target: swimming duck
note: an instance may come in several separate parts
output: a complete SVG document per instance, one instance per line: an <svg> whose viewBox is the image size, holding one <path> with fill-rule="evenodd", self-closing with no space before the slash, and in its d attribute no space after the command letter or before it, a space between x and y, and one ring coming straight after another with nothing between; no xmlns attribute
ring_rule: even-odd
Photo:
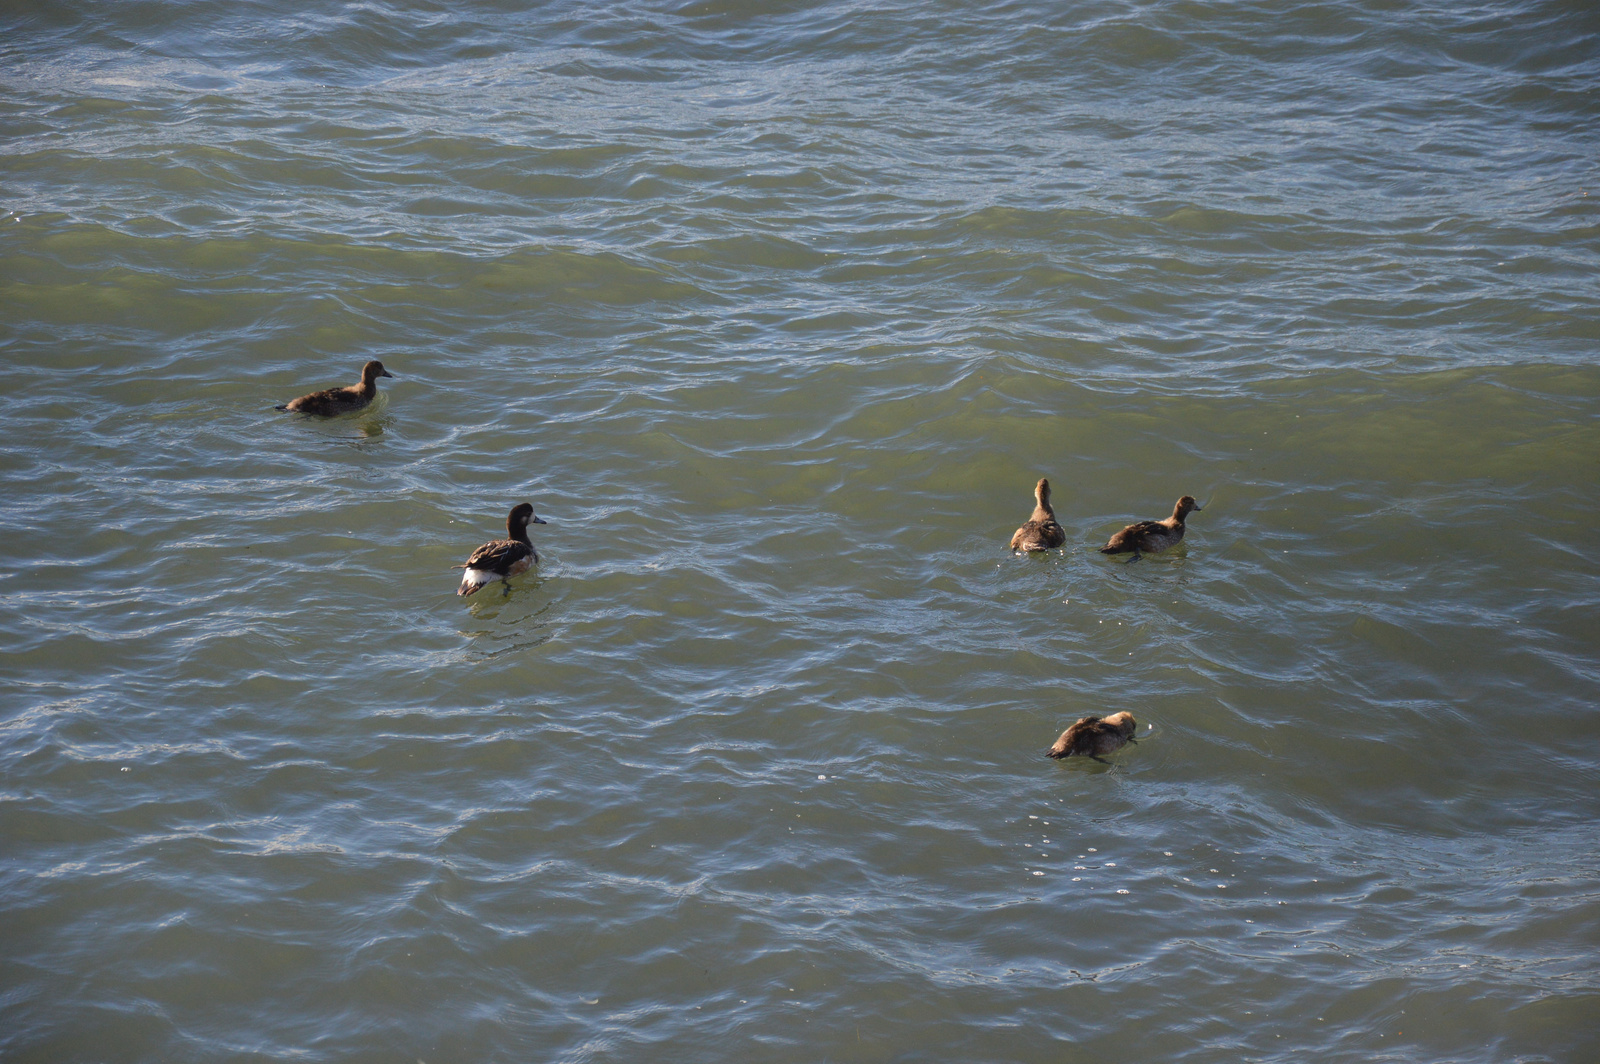
<svg viewBox="0 0 1600 1064"><path fill-rule="evenodd" d="M507 519L508 538L486 543L473 552L466 563L454 567L465 569L458 595L469 596L493 581L500 580L505 584L506 594L510 592L509 577L523 572L540 560L527 535L527 525L547 523L534 515L531 503L521 503L511 510Z"/></svg>
<svg viewBox="0 0 1600 1064"><path fill-rule="evenodd" d="M379 376L393 378L380 361L374 360L365 363L360 384L328 389L303 396L275 408L281 411L295 412L321 416L333 416L356 411L368 405L377 394L376 380Z"/></svg>
<svg viewBox="0 0 1600 1064"><path fill-rule="evenodd" d="M1049 751L1047 755L1058 760L1075 755L1085 755L1097 760L1103 760L1102 755L1116 751L1129 742L1134 742L1133 735L1137 725L1131 713L1124 711L1103 717L1096 715L1084 716L1064 731Z"/></svg>
<svg viewBox="0 0 1600 1064"><path fill-rule="evenodd" d="M1182 540L1185 532L1184 518L1191 512L1203 510L1193 497L1185 495L1176 502L1172 516L1160 521L1146 521L1130 524L1114 535L1099 552L1105 554L1134 553L1136 561L1141 552L1158 552L1174 546Z"/></svg>
<svg viewBox="0 0 1600 1064"><path fill-rule="evenodd" d="M1050 501L1050 486L1047 479L1040 478L1035 489L1036 506L1029 520L1015 532L1010 544L1010 549L1017 552L1046 550L1061 547L1065 541L1065 532L1056 520Z"/></svg>

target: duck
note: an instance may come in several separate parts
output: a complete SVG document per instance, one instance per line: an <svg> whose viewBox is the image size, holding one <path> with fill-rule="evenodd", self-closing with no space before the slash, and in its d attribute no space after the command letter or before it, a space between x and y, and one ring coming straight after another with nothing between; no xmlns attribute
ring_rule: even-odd
<svg viewBox="0 0 1600 1064"><path fill-rule="evenodd" d="M1103 762L1102 755L1114 752L1129 742L1137 742L1132 738L1137 725L1132 713L1122 711L1107 716L1091 715L1082 717L1064 731L1048 752L1048 756L1059 759L1081 754Z"/></svg>
<svg viewBox="0 0 1600 1064"><path fill-rule="evenodd" d="M1100 553L1111 555L1132 552L1137 560L1141 552L1159 552L1176 545L1183 539L1185 531L1184 519L1191 512L1202 511L1201 507L1192 496L1185 495L1176 502L1172 516L1161 521L1143 521L1128 525L1111 537L1106 546L1100 548Z"/></svg>
<svg viewBox="0 0 1600 1064"><path fill-rule="evenodd" d="M465 563L454 567L465 570L458 592L458 596L469 596L498 579L504 583L506 595L510 592L509 578L525 571L538 562L539 558L527 535L528 524L547 524L544 520L534 515L532 505L525 502L517 505L508 513L507 524L508 538L488 542L476 549Z"/></svg>
<svg viewBox="0 0 1600 1064"><path fill-rule="evenodd" d="M1034 492L1036 506L1028 521L1016 531L1010 543L1010 549L1015 552L1040 551L1062 547L1066 539L1065 532L1057 521L1050 503L1051 488L1048 479L1042 478L1037 482Z"/></svg>
<svg viewBox="0 0 1600 1064"><path fill-rule="evenodd" d="M360 384L332 388L302 396L282 405L276 406L276 410L328 417L357 411L368 405L377 394L376 379L380 377L395 378L380 361L370 360L363 366Z"/></svg>

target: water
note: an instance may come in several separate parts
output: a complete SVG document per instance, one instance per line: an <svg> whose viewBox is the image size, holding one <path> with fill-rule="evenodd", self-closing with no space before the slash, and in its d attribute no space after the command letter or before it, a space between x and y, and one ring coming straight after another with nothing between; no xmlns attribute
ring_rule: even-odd
<svg viewBox="0 0 1600 1064"><path fill-rule="evenodd" d="M0 22L0 450L4 681L0 770L0 1055L9 1061L1591 1061L1599 1052L1600 576L1594 515L1600 503L1600 14L1579 3L610 4L68 3L10 5ZM526 498L543 518L538 573L461 601L452 569ZM272 404L355 377L374 356L395 372L372 411L325 423L280 416ZM1126 521L1164 515L1184 492L1204 503L1181 547L1128 565L1093 550ZM1130 709L1142 740L1104 765L1042 756L1077 715ZM1028 559L1005 553L1038 476L1051 476L1068 548Z"/></svg>

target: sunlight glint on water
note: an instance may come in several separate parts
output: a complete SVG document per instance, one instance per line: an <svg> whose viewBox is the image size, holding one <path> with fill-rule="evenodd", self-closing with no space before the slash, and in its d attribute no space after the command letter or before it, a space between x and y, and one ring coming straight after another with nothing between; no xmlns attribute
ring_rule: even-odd
<svg viewBox="0 0 1600 1064"><path fill-rule="evenodd" d="M1595 173L1600 16L1572 3L1348 5L549 5L545 7L64 2L0 14L0 436L5 661L0 768L0 1055L9 1061L1183 1061L1580 1061L1600 1046L1595 970L1600 449L1600 176ZM529 500L538 570L460 600L456 566ZM393 370L372 408L325 422L280 415L273 405L354 378L369 357ZM1182 545L1131 564L1095 553L1128 520L1164 517L1183 493L1201 500ZM1140 741L1102 762L1044 754L1075 718L1133 711ZM1004 549L1048 475L1067 547L1023 558Z"/></svg>

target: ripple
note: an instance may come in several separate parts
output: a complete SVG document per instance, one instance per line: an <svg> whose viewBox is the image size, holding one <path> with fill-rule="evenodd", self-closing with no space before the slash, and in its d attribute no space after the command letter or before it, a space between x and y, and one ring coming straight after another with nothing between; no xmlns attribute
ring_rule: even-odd
<svg viewBox="0 0 1600 1064"><path fill-rule="evenodd" d="M69 3L7 15L8 202L0 221L0 473L7 706L0 714L0 814L12 968L3 1046L13 1056L497 1059L532 1044L554 1059L705 1058L746 1042L772 1060L1123 1057L1182 1060L1577 1058L1594 1000L1579 942L1595 911L1586 829L1595 817L1594 316L1593 23L1558 3L1464 9L1233 5L936 8L650 2L512 12L331 4L231 9L168 0L107 10ZM451 568L525 498L537 507L542 564L503 596L458 600ZM276 416L274 402L343 379L373 356L398 374L372 411L324 423ZM1129 565L1094 552L1111 532L1187 493L1204 501L1181 548ZM1124 709L1149 728L1109 765L1053 763L1043 749L1077 715ZM1069 539L1062 551L1016 559L1004 546L1047 474Z"/></svg>

